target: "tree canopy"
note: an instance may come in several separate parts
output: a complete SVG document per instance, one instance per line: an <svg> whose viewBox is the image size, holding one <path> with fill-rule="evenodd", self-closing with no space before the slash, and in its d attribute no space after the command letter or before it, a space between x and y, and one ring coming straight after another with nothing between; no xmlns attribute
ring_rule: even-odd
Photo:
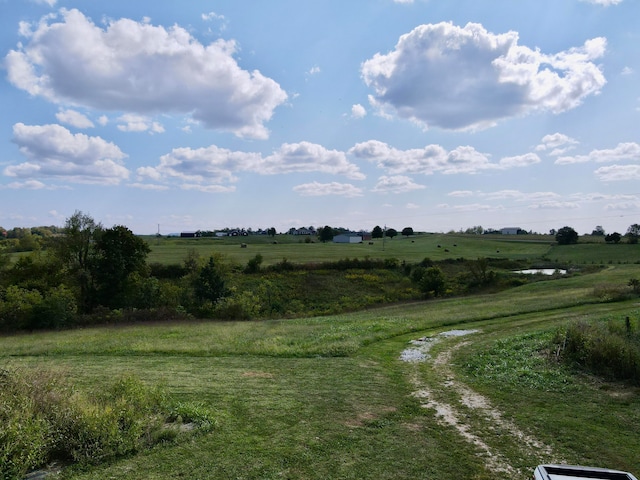
<svg viewBox="0 0 640 480"><path fill-rule="evenodd" d="M559 245L563 245L576 244L578 241L578 233L571 227L566 226L559 229L556 234L555 237Z"/></svg>
<svg viewBox="0 0 640 480"><path fill-rule="evenodd" d="M410 237L408 236L414 235L414 231L412 227L407 227L403 228L402 232L401 232L403 236Z"/></svg>

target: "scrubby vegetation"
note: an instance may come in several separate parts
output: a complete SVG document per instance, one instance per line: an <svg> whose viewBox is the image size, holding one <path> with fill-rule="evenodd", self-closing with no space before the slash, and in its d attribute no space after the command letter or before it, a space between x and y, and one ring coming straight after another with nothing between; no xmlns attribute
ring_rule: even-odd
<svg viewBox="0 0 640 480"><path fill-rule="evenodd" d="M48 371L14 371L0 370L0 479L21 478L30 470L53 464L87 466L101 463L130 454L160 442L170 441L177 437L181 425L192 422L202 429L209 429L214 421L210 414L191 405L177 403L173 406L161 388L149 388L133 377L122 378L92 393L81 392L59 374Z"/></svg>
<svg viewBox="0 0 640 480"><path fill-rule="evenodd" d="M609 380L628 381L640 386L640 330L638 321L627 317L625 319L615 318L597 322L575 322L557 332L552 343L553 352L557 359L568 365L575 367L585 372L601 376Z"/></svg>

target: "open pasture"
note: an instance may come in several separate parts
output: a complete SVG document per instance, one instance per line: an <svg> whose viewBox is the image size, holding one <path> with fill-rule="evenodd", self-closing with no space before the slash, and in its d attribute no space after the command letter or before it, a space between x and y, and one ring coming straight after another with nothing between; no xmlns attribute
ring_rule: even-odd
<svg viewBox="0 0 640 480"><path fill-rule="evenodd" d="M496 478L496 465L506 469L498 475L526 479L537 464L552 461L600 465L640 472L640 396L637 387L609 384L577 376L545 360L541 338L565 322L581 319L640 318L639 300L601 303L593 288L600 284L623 284L640 274L640 265L613 265L597 273L542 281L494 294L397 305L345 315L301 319L246 322L193 322L97 328L0 337L0 365L6 369L32 368L60 370L81 389L99 389L106 380L131 373L149 385L162 385L176 399L198 403L218 419L214 431L169 443L104 466L65 472L65 479L261 478L484 479ZM461 328L478 332L459 341L453 338L437 343L424 363L400 362L400 355L411 340ZM466 383L482 395L491 412L471 407L455 388ZM500 375L472 376L467 365L473 359L474 368L502 368ZM444 422L438 407L460 413L457 424ZM533 448L516 435L516 430L535 438L545 448ZM433 358L450 355L446 378ZM485 446L468 442L458 429L461 425ZM496 428L495 415L509 420ZM530 335L533 341L510 342Z"/></svg>
<svg viewBox="0 0 640 480"><path fill-rule="evenodd" d="M346 258L393 258L411 263L417 263L427 257L433 260L440 260L448 258L460 258L475 259L479 257L490 257L534 260L549 254L551 240L528 239L523 237L509 238L445 234L424 234L407 237L396 237L392 239L377 239L359 244L342 244L317 242L305 243L304 238L285 235L279 235L274 238L263 236L183 239L173 238L147 239L151 249L148 259L149 263L156 262L166 264L183 262L190 249L205 257L215 252L223 255L235 262L244 264L257 254L262 255L264 265L274 264L286 258L289 262L300 263L334 261ZM246 248L241 248L241 244L246 244Z"/></svg>

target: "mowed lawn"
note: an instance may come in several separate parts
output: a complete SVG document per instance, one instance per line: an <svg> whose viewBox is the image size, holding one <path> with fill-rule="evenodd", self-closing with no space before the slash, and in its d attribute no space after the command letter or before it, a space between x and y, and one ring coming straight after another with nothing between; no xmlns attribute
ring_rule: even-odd
<svg viewBox="0 0 640 480"><path fill-rule="evenodd" d="M453 428L443 427L433 409L423 408L413 393L416 373L429 382L428 366L416 368L398 360L409 340L450 329L473 328L482 332L470 346L459 351L454 368L464 371L466 350L474 358L503 339L549 331L572 319L640 317L638 299L604 304L594 292L597 285L625 285L629 278L640 276L640 265L613 265L599 273L539 282L491 295L420 302L331 317L249 322L197 322L107 327L0 337L0 367L60 370L81 389L95 389L121 375L133 374L150 385L161 384L178 401L196 402L216 416L218 425L208 434L187 434L181 439L92 470L67 472L65 478L82 479L108 478L121 479L210 478L409 479L496 479L481 454ZM637 387L604 386L593 379L567 376L564 393L556 384L530 385L528 376L517 366L506 385L498 378L474 378L474 386L490 398L514 422L552 446L558 455L573 463L593 463L640 472L640 402ZM501 449L522 472L548 460L541 454L522 453L513 441L506 445L495 439L495 449ZM444 385L431 386L445 397L448 393Z"/></svg>

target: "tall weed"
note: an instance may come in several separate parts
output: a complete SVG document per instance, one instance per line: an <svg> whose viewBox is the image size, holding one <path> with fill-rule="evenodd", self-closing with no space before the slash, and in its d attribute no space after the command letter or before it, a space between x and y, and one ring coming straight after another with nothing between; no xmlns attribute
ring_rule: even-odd
<svg viewBox="0 0 640 480"><path fill-rule="evenodd" d="M176 407L172 407L162 389L147 387L135 378L127 377L116 380L113 384L96 393L79 392L63 379L61 375L45 371L31 372L11 372L0 369L0 479L22 478L27 472L55 461L66 464L75 463L87 465L100 463L121 456L130 454L166 438L162 433L166 422L176 423L175 414ZM189 418L194 417L209 431L214 420L204 412L196 409ZM182 411L188 411L189 405L179 405Z"/></svg>
<svg viewBox="0 0 640 480"><path fill-rule="evenodd" d="M555 354L558 359L588 372L614 380L624 380L640 385L640 333L637 320L633 321L628 318L624 320L618 319L611 319L607 322L576 322L557 332L552 342Z"/></svg>

